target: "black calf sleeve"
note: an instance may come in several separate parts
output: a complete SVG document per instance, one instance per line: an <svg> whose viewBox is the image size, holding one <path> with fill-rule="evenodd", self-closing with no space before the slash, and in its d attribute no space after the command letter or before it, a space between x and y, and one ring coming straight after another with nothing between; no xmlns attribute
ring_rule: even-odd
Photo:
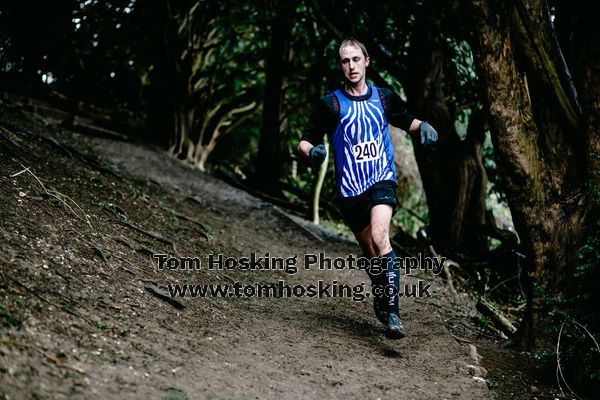
<svg viewBox="0 0 600 400"><path fill-rule="evenodd" d="M400 270L395 267L395 260L396 256L393 250L383 256L386 267L385 270L385 284L391 289L386 292L388 299L388 313L399 315L399 302L400 280Z"/></svg>

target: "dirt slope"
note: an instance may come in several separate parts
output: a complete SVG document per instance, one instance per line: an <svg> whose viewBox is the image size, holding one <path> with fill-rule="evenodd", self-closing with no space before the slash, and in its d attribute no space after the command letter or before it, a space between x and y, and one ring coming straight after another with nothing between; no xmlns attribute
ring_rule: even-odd
<svg viewBox="0 0 600 400"><path fill-rule="evenodd" d="M452 339L435 310L446 303L438 281L432 279L434 299L402 299L402 314L408 337L399 341L388 341L372 312L371 299L360 302L347 298L179 298L173 303L160 296L168 283L272 283L282 279L289 284L315 285L319 280L357 285L367 279L362 271L303 269L292 275L281 271L207 271L160 271L150 254L159 253L203 258L212 253L235 257L267 253L284 257L322 252L332 257L359 253L356 245L346 240L329 238L323 242L295 224L273 206L205 174L192 171L158 151L127 143L86 137L41 124L21 114L20 110L0 107L0 193L3 199L0 210L0 398L158 398L171 399L292 398L353 398L478 399L490 397L483 380L474 378L469 347ZM416 277L403 277L403 283L416 283ZM97 160L84 155L97 154Z"/></svg>

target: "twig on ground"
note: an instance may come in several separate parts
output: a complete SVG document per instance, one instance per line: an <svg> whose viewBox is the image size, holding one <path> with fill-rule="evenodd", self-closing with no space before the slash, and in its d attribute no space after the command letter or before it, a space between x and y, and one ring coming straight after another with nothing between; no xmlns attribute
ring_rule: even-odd
<svg viewBox="0 0 600 400"><path fill-rule="evenodd" d="M119 260L137 269L139 269L145 272L147 272L147 270L140 266L138 266L134 264L122 257L118 256L115 255L114 257ZM120 268L129 273L135 276L137 275L135 272L129 269L124 267L121 264Z"/></svg>
<svg viewBox="0 0 600 400"><path fill-rule="evenodd" d="M18 176L22 174L22 173L29 172L30 167L25 167L24 169L18 172L13 174L14 175L10 175L10 177L14 177L13 178Z"/></svg>
<svg viewBox="0 0 600 400"><path fill-rule="evenodd" d="M186 199L191 201L195 203L200 205L201 206L206 207L207 205L207 203L199 199L195 196L187 196Z"/></svg>
<svg viewBox="0 0 600 400"><path fill-rule="evenodd" d="M99 247L93 246L92 245L92 249L96 252L105 263L108 263L108 260L106 256L103 251Z"/></svg>
<svg viewBox="0 0 600 400"><path fill-rule="evenodd" d="M72 159L74 159L74 157L72 153L69 148L68 148L61 143L56 140L52 138L47 138L47 140L62 152L67 155Z"/></svg>
<svg viewBox="0 0 600 400"><path fill-rule="evenodd" d="M134 276L136 276L136 273L133 271L121 265L120 268L124 271ZM116 256L116 258L123 261L129 263L126 260L118 256ZM129 264L131 264L130 262Z"/></svg>
<svg viewBox="0 0 600 400"><path fill-rule="evenodd" d="M82 220L88 224L91 229L92 227L89 217L81 207L72 199L68 196L61 193L54 189L47 189L40 179L30 170L30 167L26 167L22 165L23 170L11 175L10 177L15 177L20 175L26 172L30 174L39 184L43 190L45 195L52 197L56 199L66 207L78 218ZM79 215L69 203L69 202L73 204L75 208L79 210L83 216Z"/></svg>
<svg viewBox="0 0 600 400"><path fill-rule="evenodd" d="M490 303L481 297L480 297L476 305L478 311L485 316L489 317L496 326L502 331L508 335L514 334L518 330L500 311L495 309Z"/></svg>
<svg viewBox="0 0 600 400"><path fill-rule="evenodd" d="M134 276L136 276L135 272L134 272L127 268L122 266L120 266L121 269L126 272Z"/></svg>
<svg viewBox="0 0 600 400"><path fill-rule="evenodd" d="M514 276L510 277L500 282L493 287L489 290L487 291L488 295L502 285L503 285L510 281L518 278L518 274Z"/></svg>
<svg viewBox="0 0 600 400"><path fill-rule="evenodd" d="M560 343L563 329L565 324L564 321L561 325L558 336L556 348L556 356L557 360L556 375L557 383L564 397L565 395L561 383L561 378L568 390L579 399L581 398L571 389L566 380L563 374L561 365L560 360ZM559 377L560 374L560 379Z"/></svg>
<svg viewBox="0 0 600 400"><path fill-rule="evenodd" d="M161 253L157 251L147 247L141 246L143 247L136 248L135 251L141 254L152 257L153 256L156 254Z"/></svg>
<svg viewBox="0 0 600 400"><path fill-rule="evenodd" d="M118 237L116 238L112 236L110 236L112 240L123 245L128 248L133 250L134 248L132 244L128 242L125 238L121 237Z"/></svg>
<svg viewBox="0 0 600 400"><path fill-rule="evenodd" d="M68 155L72 159L77 159L73 156L76 155L78 160L86 164L94 169L99 170L120 179L124 179L122 175L118 172L116 168L111 165L107 165L102 161L94 157L84 153L76 148L68 144L62 143L52 138L48 138L41 136L37 136L42 139L49 142L54 146L64 153Z"/></svg>
<svg viewBox="0 0 600 400"><path fill-rule="evenodd" d="M448 333L457 341L461 343L472 343L472 341L457 336L450 332Z"/></svg>

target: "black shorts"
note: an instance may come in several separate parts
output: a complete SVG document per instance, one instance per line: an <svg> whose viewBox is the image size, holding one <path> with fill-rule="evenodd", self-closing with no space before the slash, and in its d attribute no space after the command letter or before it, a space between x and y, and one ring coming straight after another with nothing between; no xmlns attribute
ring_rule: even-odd
<svg viewBox="0 0 600 400"><path fill-rule="evenodd" d="M394 215L396 210L396 190L397 184L392 181L382 181L376 183L364 192L359 195L351 197L337 197L336 202L345 222L353 232L357 232L361 231L370 224L371 215L370 217L371 210L375 205L382 204L388 204L392 206Z"/></svg>

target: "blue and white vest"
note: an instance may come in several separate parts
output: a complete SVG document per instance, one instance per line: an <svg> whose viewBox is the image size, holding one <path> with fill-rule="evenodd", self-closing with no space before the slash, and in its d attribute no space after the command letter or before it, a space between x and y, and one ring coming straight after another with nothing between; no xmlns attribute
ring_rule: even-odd
<svg viewBox="0 0 600 400"><path fill-rule="evenodd" d="M388 130L388 124L377 87L371 86L367 89L371 92L370 97L364 100L354 100L347 97L340 88L333 93L339 101L339 121L332 135L332 140L336 173L336 185L341 196L346 197L356 196L362 193L375 183L386 180L396 181L396 172L394 162L394 148Z"/></svg>

